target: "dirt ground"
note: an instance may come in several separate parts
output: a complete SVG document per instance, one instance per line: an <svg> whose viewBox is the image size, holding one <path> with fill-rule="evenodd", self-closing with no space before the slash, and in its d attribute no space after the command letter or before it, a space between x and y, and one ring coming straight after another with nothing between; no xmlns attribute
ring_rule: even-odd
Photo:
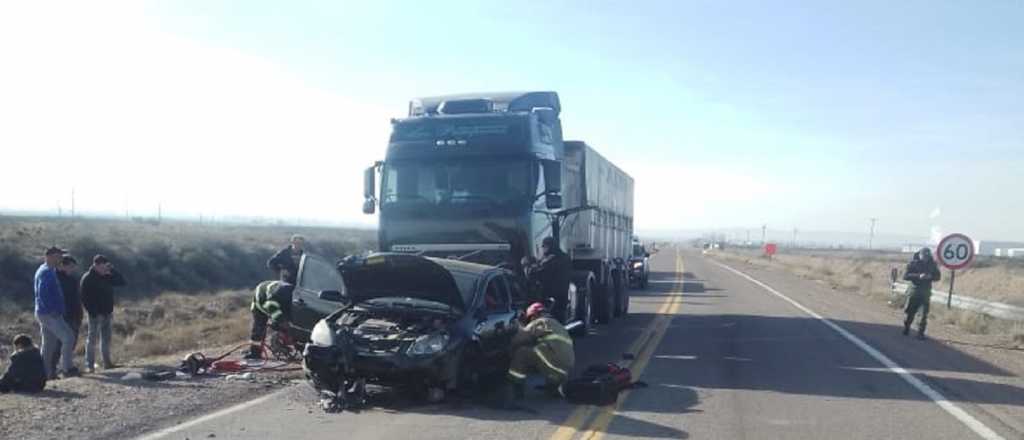
<svg viewBox="0 0 1024 440"><path fill-rule="evenodd" d="M299 364L286 365L275 361L264 364L277 370L254 370L250 380L229 379L226 373L192 377L181 376L165 381L125 378L130 373L174 370L186 352L175 355L148 358L125 367L49 382L45 391L37 395L0 394L0 439L63 439L72 440L129 438L160 427L182 422L211 411L269 393L303 379ZM227 349L219 346L209 353ZM239 359L239 354L227 359Z"/></svg>

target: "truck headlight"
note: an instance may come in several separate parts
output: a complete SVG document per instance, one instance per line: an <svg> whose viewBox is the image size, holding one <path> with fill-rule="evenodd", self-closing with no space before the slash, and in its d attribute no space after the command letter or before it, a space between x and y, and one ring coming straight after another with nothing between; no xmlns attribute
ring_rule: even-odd
<svg viewBox="0 0 1024 440"><path fill-rule="evenodd" d="M643 262L639 261L635 261L637 262L633 262L632 266L634 269L638 269L643 267Z"/></svg>
<svg viewBox="0 0 1024 440"><path fill-rule="evenodd" d="M320 320L311 331L310 340L314 345L328 347L333 346L335 341L335 335L326 320Z"/></svg>
<svg viewBox="0 0 1024 440"><path fill-rule="evenodd" d="M434 334L425 335L418 337L410 346L406 352L410 355L428 355L435 354L443 350L446 346L449 340L449 336L444 333L432 333Z"/></svg>

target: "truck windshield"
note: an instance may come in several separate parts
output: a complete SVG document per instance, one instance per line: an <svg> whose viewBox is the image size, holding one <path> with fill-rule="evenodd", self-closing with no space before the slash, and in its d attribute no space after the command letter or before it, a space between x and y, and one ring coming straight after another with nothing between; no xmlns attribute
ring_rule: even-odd
<svg viewBox="0 0 1024 440"><path fill-rule="evenodd" d="M397 161L386 164L382 185L382 204L415 205L429 204L434 205L484 204L506 206L522 204L531 200L536 186L532 162L523 160L517 161L446 160L442 161Z"/></svg>

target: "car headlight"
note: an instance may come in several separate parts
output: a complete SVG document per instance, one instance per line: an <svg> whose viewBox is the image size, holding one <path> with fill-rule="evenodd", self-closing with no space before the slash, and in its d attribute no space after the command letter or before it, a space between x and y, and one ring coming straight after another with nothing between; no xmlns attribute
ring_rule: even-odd
<svg viewBox="0 0 1024 440"><path fill-rule="evenodd" d="M321 320L313 328L310 336L310 340L314 345L328 347L333 346L335 341L335 335L328 323L327 320Z"/></svg>
<svg viewBox="0 0 1024 440"><path fill-rule="evenodd" d="M411 344L407 351L408 354L413 355L428 355L435 354L443 350L446 346L449 340L449 336L444 333L432 333L434 334L424 335L419 337Z"/></svg>
<svg viewBox="0 0 1024 440"><path fill-rule="evenodd" d="M632 265L634 269L638 269L643 267L643 262L639 261L637 261L632 263Z"/></svg>

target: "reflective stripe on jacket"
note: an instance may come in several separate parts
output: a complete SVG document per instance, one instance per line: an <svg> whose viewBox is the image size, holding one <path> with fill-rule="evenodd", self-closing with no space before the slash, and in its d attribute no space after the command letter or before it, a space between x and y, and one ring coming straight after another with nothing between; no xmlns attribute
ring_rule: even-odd
<svg viewBox="0 0 1024 440"><path fill-rule="evenodd" d="M274 323L290 319L290 308L293 285L283 281L272 280L274 281L263 281L255 289L251 306L251 310L255 312L259 312L265 315Z"/></svg>

